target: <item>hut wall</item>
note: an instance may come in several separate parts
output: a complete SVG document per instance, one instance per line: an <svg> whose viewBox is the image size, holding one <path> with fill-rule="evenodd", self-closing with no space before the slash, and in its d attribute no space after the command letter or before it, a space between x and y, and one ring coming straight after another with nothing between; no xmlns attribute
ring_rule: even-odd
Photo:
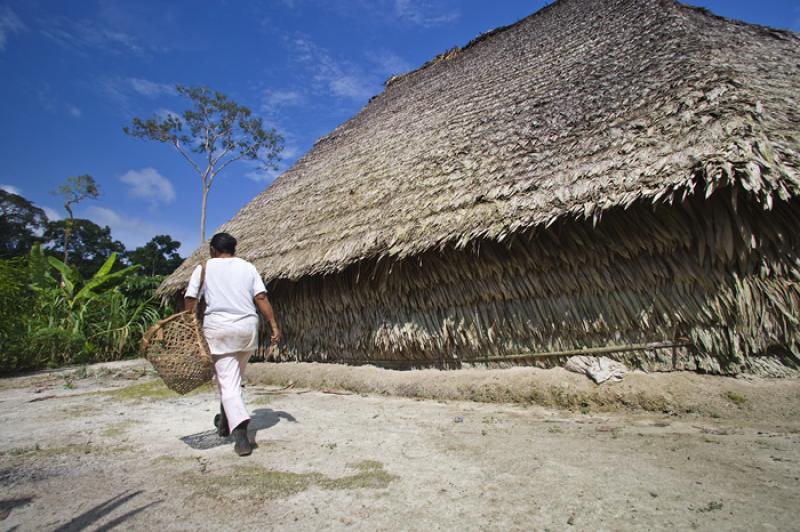
<svg viewBox="0 0 800 532"><path fill-rule="evenodd" d="M444 249L400 261L363 261L339 274L276 282L272 297L286 340L272 355L277 360L323 361L401 367L428 366L453 367L483 357L662 342L685 343L689 346L609 355L634 367L650 370L689 369L723 374L750 373L784 375L800 367L800 202L776 202L769 211L743 198L736 188L724 188L707 199L696 195L676 205L641 203L607 212L595 226L590 220L565 220L545 229L519 234L504 242L476 241L467 249ZM564 363L563 356L513 361L547 366Z"/></svg>

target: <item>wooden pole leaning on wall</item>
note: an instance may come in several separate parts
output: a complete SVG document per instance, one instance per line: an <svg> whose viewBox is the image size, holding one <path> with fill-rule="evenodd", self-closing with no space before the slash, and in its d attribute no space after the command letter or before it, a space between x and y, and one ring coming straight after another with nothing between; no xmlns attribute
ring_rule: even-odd
<svg viewBox="0 0 800 532"><path fill-rule="evenodd" d="M331 361L335 362L354 363L358 365L369 365L392 366L403 369L412 366L425 366L436 365L440 366L457 365L464 363L479 363L498 362L529 359L585 355L586 356L598 356L606 354L661 349L670 349L692 347L692 343L688 341L681 341L677 342L660 342L645 344L638 344L622 346L611 346L560 351L516 354L516 355L497 356L463 359L455 358L443 360L411 360L395 359L391 360L379 359L367 359L351 361Z"/></svg>
<svg viewBox="0 0 800 532"><path fill-rule="evenodd" d="M597 356L606 354L626 352L688 347L692 345L690 342L662 342L656 343L621 346L611 346L560 351L547 352L527 353L512 355L484 357L459 360L463 363L479 363L498 362L516 360L571 356Z"/></svg>

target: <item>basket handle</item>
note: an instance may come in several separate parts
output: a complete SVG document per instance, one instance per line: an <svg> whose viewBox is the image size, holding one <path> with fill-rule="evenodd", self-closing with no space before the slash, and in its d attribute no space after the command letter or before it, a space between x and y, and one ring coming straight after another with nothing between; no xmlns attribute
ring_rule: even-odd
<svg viewBox="0 0 800 532"><path fill-rule="evenodd" d="M188 311L181 311L161 320L160 320L150 327L145 333L142 338L140 346L140 351L144 352L150 342L152 337L167 323L176 319Z"/></svg>

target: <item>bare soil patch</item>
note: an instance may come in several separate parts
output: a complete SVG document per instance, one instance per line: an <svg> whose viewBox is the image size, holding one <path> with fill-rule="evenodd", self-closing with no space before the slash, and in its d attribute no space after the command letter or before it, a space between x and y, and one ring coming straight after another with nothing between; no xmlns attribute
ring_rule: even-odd
<svg viewBox="0 0 800 532"><path fill-rule="evenodd" d="M464 372L385 372L378 369L296 364L253 364L246 395L253 417L251 436L259 446L249 458L236 457L231 442L214 435L211 422L218 405L210 387L182 397L164 390L142 360L0 380L0 421L4 427L0 450L0 522L4 530L148 529L335 530L542 530L793 529L800 496L800 388L795 380L725 379L688 374L631 375L618 385L599 388L585 378L558 370L471 370Z"/></svg>

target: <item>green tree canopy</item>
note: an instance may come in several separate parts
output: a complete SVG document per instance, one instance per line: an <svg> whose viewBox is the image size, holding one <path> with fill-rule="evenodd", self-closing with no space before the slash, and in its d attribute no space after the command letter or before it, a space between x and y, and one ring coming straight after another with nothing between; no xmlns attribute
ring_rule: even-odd
<svg viewBox="0 0 800 532"><path fill-rule="evenodd" d="M43 236L48 252L56 254L64 254L64 234L68 227L71 234L68 245L69 256L73 257L73 264L83 277L89 277L100 268L113 253L125 254L125 248L122 242L112 239L110 227L101 227L89 220L76 218L77 219L49 222Z"/></svg>
<svg viewBox="0 0 800 532"><path fill-rule="evenodd" d="M239 160L261 161L262 167L274 169L283 148L283 137L273 128L265 129L261 118L254 117L250 109L231 100L225 95L205 87L191 87L176 85L177 92L190 100L191 107L180 116L172 114L145 119L133 118L131 125L122 129L125 133L134 137L171 144L200 177L202 189L200 227L201 242L205 242L205 228L207 197L215 177L231 164Z"/></svg>
<svg viewBox="0 0 800 532"><path fill-rule="evenodd" d="M128 253L128 260L133 264L137 264L143 266L143 273L153 276L160 275L169 275L180 265L183 259L178 252L181 243L172 239L169 235L158 235L153 237L150 241L143 246L139 247Z"/></svg>
<svg viewBox="0 0 800 532"><path fill-rule="evenodd" d="M34 243L39 241L48 221L44 212L24 197L0 189L0 259L26 255L30 250Z"/></svg>
<svg viewBox="0 0 800 532"><path fill-rule="evenodd" d="M62 249L64 254L63 262L67 265L69 261L70 243L70 239L72 235L74 217L72 206L86 199L96 199L99 195L99 189L93 177L87 174L78 176L72 176L68 178L65 183L52 192L55 194L61 196L64 201L64 207L68 215L68 219L64 224Z"/></svg>

